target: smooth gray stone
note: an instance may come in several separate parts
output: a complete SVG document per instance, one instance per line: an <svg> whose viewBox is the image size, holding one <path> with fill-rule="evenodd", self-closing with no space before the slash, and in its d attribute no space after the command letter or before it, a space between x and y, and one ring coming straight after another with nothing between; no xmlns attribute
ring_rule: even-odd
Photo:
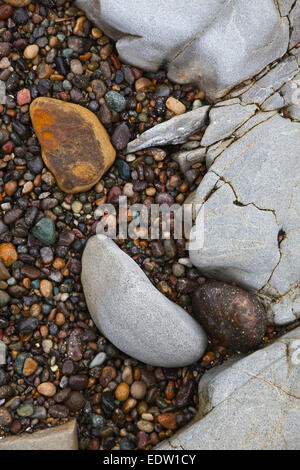
<svg viewBox="0 0 300 470"><path fill-rule="evenodd" d="M227 2L222 11L206 29L170 63L168 76L172 80L182 83L189 81L200 81L201 87L205 90L208 97L212 99L224 96L232 87L257 74L268 64L284 55L287 51L289 39L289 23L287 18L280 17L279 12L275 5L273 0L251 1L238 0Z"/></svg>
<svg viewBox="0 0 300 470"><path fill-rule="evenodd" d="M99 352L91 362L89 365L89 368L93 368L101 365L105 362L106 358L107 357L105 352Z"/></svg>
<svg viewBox="0 0 300 470"><path fill-rule="evenodd" d="M232 143L215 158L197 191L194 204L198 204L197 214L203 204L205 212L204 228L205 232L204 247L190 251L190 259L199 270L210 277L236 282L246 288L256 292L261 296L268 309L269 318L279 324L289 323L300 316L299 293L300 252L300 124L283 118L276 112L257 114L248 121L253 123L245 127ZM278 235L281 230L286 234L283 240L278 246ZM192 242L195 236L196 225L192 230L190 238Z"/></svg>
<svg viewBox="0 0 300 470"><path fill-rule="evenodd" d="M137 2L133 0L95 0L88 2L84 0L77 0L76 4L85 11L92 20L108 35L117 40L116 46L122 61L149 71L155 71L163 64L168 64L170 80L180 83L198 82L209 98L213 99L223 96L233 87L254 76L270 63L281 57L287 52L289 41L289 22L287 17L281 16L278 8L273 0L260 0L259 2L246 0L190 0L187 7L185 0L177 0L171 3L167 2L144 0ZM286 5L282 5L282 9L286 11Z"/></svg>
<svg viewBox="0 0 300 470"><path fill-rule="evenodd" d="M126 150L126 153L132 153L145 148L174 144L185 143L188 137L198 132L204 125L208 114L209 106L204 106L202 107L175 117L169 120L157 125L143 133L136 139L129 143Z"/></svg>
<svg viewBox="0 0 300 470"><path fill-rule="evenodd" d="M221 106L217 106L211 109L209 113L209 118L210 122L201 141L202 147L207 147L215 143L232 135L234 131L255 114L258 108L254 105L244 106L238 103L226 105L224 101Z"/></svg>
<svg viewBox="0 0 300 470"><path fill-rule="evenodd" d="M198 33L206 28L228 0L190 0L187 11L185 0L177 0L170 5L160 0L154 2L147 0L141 0L137 2L133 0L97 0L91 1L77 0L77 5L89 14L92 20L107 34L118 41L117 47L121 60L146 70L155 71L164 61L168 61L189 43Z"/></svg>
<svg viewBox="0 0 300 470"><path fill-rule="evenodd" d="M300 327L279 339L275 343L244 358L228 361L223 365L212 369L204 375L199 384L199 412L191 425L157 446L155 450L284 450L297 450L300 446L299 424L300 416Z"/></svg>
<svg viewBox="0 0 300 470"><path fill-rule="evenodd" d="M139 266L110 239L102 235L97 235L89 239L83 255L82 266L82 282L89 311L95 323L100 330L114 345L127 354L141 361L155 366L172 367L181 367L195 362L202 356L207 345L207 338L202 328L185 310L169 300L154 287Z"/></svg>

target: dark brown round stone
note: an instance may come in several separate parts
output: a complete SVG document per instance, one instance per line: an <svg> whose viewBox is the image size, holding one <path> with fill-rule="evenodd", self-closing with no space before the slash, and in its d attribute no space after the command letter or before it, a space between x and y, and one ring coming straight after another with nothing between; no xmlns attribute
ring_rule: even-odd
<svg viewBox="0 0 300 470"><path fill-rule="evenodd" d="M209 281L204 284L194 293L193 300L193 312L195 317L206 331L209 336L216 339L224 346L235 351L246 352L253 350L260 344L264 336L267 324L267 319L265 309L254 295L242 289L220 281Z"/></svg>

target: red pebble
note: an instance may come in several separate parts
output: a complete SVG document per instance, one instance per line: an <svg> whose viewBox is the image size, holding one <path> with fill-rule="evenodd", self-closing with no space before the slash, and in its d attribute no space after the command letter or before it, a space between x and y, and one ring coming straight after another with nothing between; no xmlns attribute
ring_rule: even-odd
<svg viewBox="0 0 300 470"><path fill-rule="evenodd" d="M17 93L17 102L19 106L22 106L31 102L31 94L29 89L24 88Z"/></svg>
<svg viewBox="0 0 300 470"><path fill-rule="evenodd" d="M13 152L15 145L13 141L9 141L5 143L2 147L2 149L5 154L9 154Z"/></svg>

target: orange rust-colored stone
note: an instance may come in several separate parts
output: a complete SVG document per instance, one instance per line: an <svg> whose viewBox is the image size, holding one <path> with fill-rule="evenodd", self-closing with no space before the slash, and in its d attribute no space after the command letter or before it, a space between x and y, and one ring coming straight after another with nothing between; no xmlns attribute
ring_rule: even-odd
<svg viewBox="0 0 300 470"><path fill-rule="evenodd" d="M1 243L0 246L0 259L2 260L6 267L10 267L13 263L17 261L18 257L17 251L12 243Z"/></svg>
<svg viewBox="0 0 300 470"><path fill-rule="evenodd" d="M105 129L93 113L81 106L49 98L38 98L30 105L30 113L34 129L42 148L42 156L45 163L55 177L60 188L66 193L77 193L86 191L93 187L114 162L116 154Z"/></svg>
<svg viewBox="0 0 300 470"><path fill-rule="evenodd" d="M175 430L177 429L176 414L174 413L164 413L166 414L162 414L158 415L157 420L160 425L169 430Z"/></svg>

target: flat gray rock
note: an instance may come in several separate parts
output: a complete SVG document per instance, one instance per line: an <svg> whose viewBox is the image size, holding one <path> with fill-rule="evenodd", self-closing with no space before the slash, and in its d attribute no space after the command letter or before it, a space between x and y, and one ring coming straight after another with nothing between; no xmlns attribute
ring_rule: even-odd
<svg viewBox="0 0 300 470"><path fill-rule="evenodd" d="M200 147L193 150L182 150L175 152L171 155L172 160L176 161L179 164L181 171L185 173L187 171L192 168L195 164L204 162L205 161L206 153L206 148Z"/></svg>
<svg viewBox="0 0 300 470"><path fill-rule="evenodd" d="M297 450L300 446L299 424L300 418L300 327L278 340L273 344L242 359L233 361L227 361L224 365L217 367L206 373L199 383L199 411L193 423L171 438L157 446L156 450Z"/></svg>
<svg viewBox="0 0 300 470"><path fill-rule="evenodd" d="M194 204L198 204L198 213L200 206L204 205L204 246L190 251L190 259L199 270L208 276L222 280L234 281L243 287L259 294L268 308L269 318L279 324L285 324L293 321L300 316L299 293L300 253L300 124L283 118L278 113L258 113L240 128L234 139L212 160L208 162L209 170L196 192ZM196 225L191 232L191 241L195 239ZM285 234L279 246L278 237L280 233ZM206 155L210 155L209 148Z"/></svg>
<svg viewBox="0 0 300 470"><path fill-rule="evenodd" d="M97 235L89 239L83 255L82 266L82 282L89 311L95 323L102 333L117 347L128 355L148 364L166 367L181 367L195 362L202 356L207 345L206 335L198 323L183 309L169 300L155 288L137 264L127 255L110 239L102 235Z"/></svg>
<svg viewBox="0 0 300 470"><path fill-rule="evenodd" d="M210 123L201 141L201 145L204 147L209 146L217 142L230 136L239 127L251 117L253 116L258 109L256 105L243 106L239 103L231 104L226 105L226 101L220 105L215 107L210 110L209 117Z"/></svg>
<svg viewBox="0 0 300 470"><path fill-rule="evenodd" d="M49 450L78 450L77 424L75 418L66 424L28 434L24 433L21 435L8 437L0 440L0 450L24 450L28 451Z"/></svg>
<svg viewBox="0 0 300 470"><path fill-rule="evenodd" d="M188 137L198 132L204 125L208 114L209 106L203 106L194 110L173 118L160 124L159 124L143 133L136 139L128 144L126 151L128 153L132 153L145 148L168 145L169 144L180 144L186 142Z"/></svg>
<svg viewBox="0 0 300 470"><path fill-rule="evenodd" d="M171 4L168 2L156 1L155 5L149 0L141 0L137 2L133 0L95 0L88 2L84 0L77 0L77 5L84 10L95 23L107 34L117 40L117 47L121 60L149 71L155 71L163 64L168 64L170 80L181 83L198 82L211 99L223 96L233 87L254 76L270 63L284 55L287 51L290 39L288 14L292 4L282 1L280 10L274 0L262 0L258 2L243 0L190 0L187 9L185 0L177 0ZM297 44L299 15L295 5L289 16L293 26L291 44Z"/></svg>

